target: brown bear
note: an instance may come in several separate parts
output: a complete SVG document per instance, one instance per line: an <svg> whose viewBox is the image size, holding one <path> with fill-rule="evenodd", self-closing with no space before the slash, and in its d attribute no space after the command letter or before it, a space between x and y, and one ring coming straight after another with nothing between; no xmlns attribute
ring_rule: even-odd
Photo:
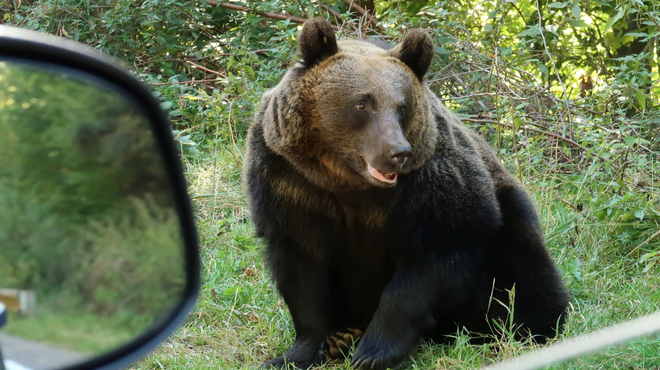
<svg viewBox="0 0 660 370"><path fill-rule="evenodd" d="M424 337L439 340L461 328L480 333L490 333L493 320L507 321L510 313L493 298L508 306L510 290L515 292L513 322L519 337L533 335L539 343L557 335L570 297L544 243L534 207L520 184L507 172L485 140L469 129L439 101L423 80L435 51L430 36L422 30L411 30L398 45L390 49L362 40L337 41L329 22L319 18L306 21L298 38L302 61L290 69L276 87L265 94L249 131L245 178L251 214L258 235L266 240L266 257L278 289L290 311L296 331L295 342L283 356L264 363L265 368L280 368L291 362L301 369L322 363L329 338L332 345L337 331L354 328L362 334L351 361L355 368L385 369L398 366Z"/></svg>

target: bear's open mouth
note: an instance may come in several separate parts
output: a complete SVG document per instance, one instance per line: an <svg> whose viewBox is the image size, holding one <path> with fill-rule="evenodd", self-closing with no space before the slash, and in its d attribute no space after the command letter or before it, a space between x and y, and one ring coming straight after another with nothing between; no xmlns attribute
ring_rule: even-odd
<svg viewBox="0 0 660 370"><path fill-rule="evenodd" d="M391 184L395 183L397 179L397 173L395 172L382 172L377 170L368 163L367 162L368 167L368 171L371 176L380 181L383 182Z"/></svg>

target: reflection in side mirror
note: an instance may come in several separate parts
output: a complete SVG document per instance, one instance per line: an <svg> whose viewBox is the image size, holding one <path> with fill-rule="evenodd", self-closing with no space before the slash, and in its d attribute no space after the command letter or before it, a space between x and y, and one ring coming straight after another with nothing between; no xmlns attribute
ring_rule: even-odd
<svg viewBox="0 0 660 370"><path fill-rule="evenodd" d="M181 300L186 284L186 270L180 222L167 172L148 119L121 91L99 79L73 70L17 61L0 61L0 301L8 307L7 322L0 332L0 349L6 361L33 369L52 369L77 364L120 347L161 322Z"/></svg>

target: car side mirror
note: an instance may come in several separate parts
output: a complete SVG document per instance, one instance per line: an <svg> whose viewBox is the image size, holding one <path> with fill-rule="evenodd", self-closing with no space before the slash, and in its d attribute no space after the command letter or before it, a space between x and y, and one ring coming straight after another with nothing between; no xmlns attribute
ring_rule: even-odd
<svg viewBox="0 0 660 370"><path fill-rule="evenodd" d="M200 264L196 234L184 176L168 122L158 102L143 84L100 54L76 43L35 32L0 25L0 307L6 306L6 324L0 329L0 348L6 365L36 369L113 369L125 366L145 355L174 331L184 320L196 301L199 287Z"/></svg>

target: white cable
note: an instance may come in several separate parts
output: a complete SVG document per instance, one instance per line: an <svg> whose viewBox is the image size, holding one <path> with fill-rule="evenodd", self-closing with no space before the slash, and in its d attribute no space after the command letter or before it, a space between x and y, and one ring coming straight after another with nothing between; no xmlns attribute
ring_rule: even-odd
<svg viewBox="0 0 660 370"><path fill-rule="evenodd" d="M531 370L544 367L620 343L660 332L660 311L652 314L634 319L620 324L615 325L557 343L541 349L482 369L483 370Z"/></svg>

